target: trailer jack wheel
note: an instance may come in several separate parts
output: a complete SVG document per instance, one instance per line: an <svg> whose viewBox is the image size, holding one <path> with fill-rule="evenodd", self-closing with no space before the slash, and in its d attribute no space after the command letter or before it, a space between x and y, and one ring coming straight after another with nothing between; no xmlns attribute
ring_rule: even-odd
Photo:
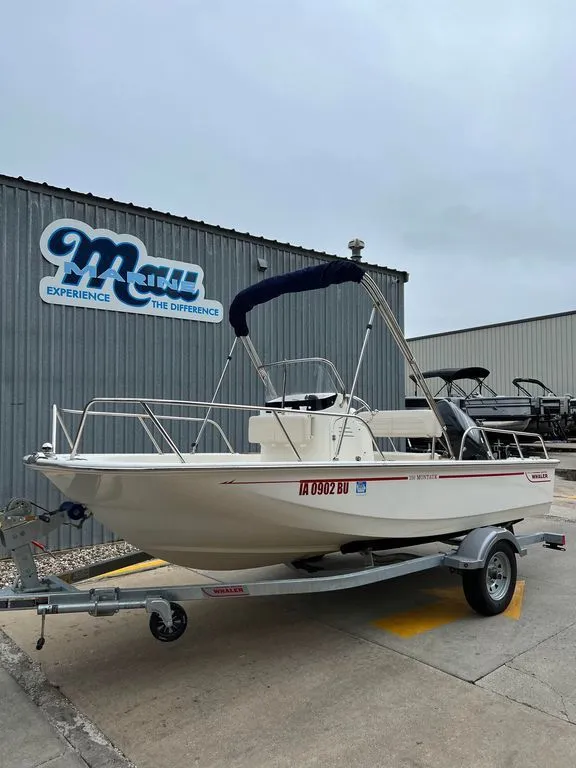
<svg viewBox="0 0 576 768"><path fill-rule="evenodd" d="M485 616L492 616L503 612L509 605L515 592L517 576L517 570L516 555L512 546L506 541L498 541L490 548L483 568L463 572L463 588L466 599L470 606L478 613Z"/></svg>
<svg viewBox="0 0 576 768"><path fill-rule="evenodd" d="M158 640L162 642L171 642L180 638L184 633L187 627L187 614L179 604L171 602L170 607L172 614L172 627L168 627L158 612L151 613L149 623L150 630L153 636Z"/></svg>

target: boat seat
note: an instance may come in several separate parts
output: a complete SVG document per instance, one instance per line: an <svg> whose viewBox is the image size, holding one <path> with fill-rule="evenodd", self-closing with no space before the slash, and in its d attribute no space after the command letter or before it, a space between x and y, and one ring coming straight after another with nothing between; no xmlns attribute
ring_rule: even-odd
<svg viewBox="0 0 576 768"><path fill-rule="evenodd" d="M437 438L442 437L442 428L435 415L430 409L412 409L406 410L363 412L356 414L369 426L375 438Z"/></svg>

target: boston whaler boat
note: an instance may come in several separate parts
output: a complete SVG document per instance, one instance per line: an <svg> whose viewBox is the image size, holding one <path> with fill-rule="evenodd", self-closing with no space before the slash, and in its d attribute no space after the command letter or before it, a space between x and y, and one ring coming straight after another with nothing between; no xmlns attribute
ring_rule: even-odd
<svg viewBox="0 0 576 768"><path fill-rule="evenodd" d="M266 279L240 292L230 306L229 319L236 337L212 402L95 398L85 406L76 435L67 453L55 453L56 425L62 423L62 412L55 407L52 443L25 459L29 467L44 474L67 498L84 506L105 526L149 554L181 566L220 570L257 567L323 556L332 552L389 548L461 535L482 526L509 526L525 518L546 515L552 502L555 461L549 459L542 441L542 456L525 458L516 437L517 455L503 460L495 458L490 447L490 433L447 400L437 402L431 394L391 310L378 286L356 261L337 261ZM250 338L246 315L255 307L284 294L323 289L346 282L361 284L372 301L371 313L351 388L347 392L333 364L319 358L263 364ZM354 395L375 314L380 314L411 368L429 407L423 409L375 411ZM164 426L169 407L203 409L199 438L208 424L219 426L211 416L224 410L239 411L248 419L249 439L258 452L200 453L196 444L187 453L179 449ZM158 452L145 454L97 454L81 451L81 442L90 416L120 416L105 407L138 408L138 417L149 433L152 425L171 448L165 454L152 436ZM216 399L238 339L242 343L267 391L264 403L244 405L222 404ZM402 439L429 438L432 450L426 454L401 451ZM300 382L315 379L310 389Z"/></svg>
<svg viewBox="0 0 576 768"><path fill-rule="evenodd" d="M553 532L517 533L513 526L522 519L547 514L552 501L556 461L549 459L541 437L542 457L524 457L516 432L507 432L507 458L496 458L490 442L504 432L480 426L448 399L434 400L390 308L377 285L356 261L336 261L265 280L240 292L230 306L229 319L236 335L211 402L105 398L92 399L82 411L53 407L52 440L24 461L45 476L69 498L56 510L39 513L34 502L14 498L0 513L0 543L10 551L19 575L12 586L0 589L0 611L36 608L43 621L37 649L43 648L45 616L56 613L86 612L93 616L109 616L122 610L145 609L153 637L166 643L182 636L188 621L182 601L324 592L363 586L443 566L461 575L464 594L470 606L483 616L504 612L515 592L517 573L516 555L525 555L529 545L540 543L551 549L564 549L565 535ZM284 294L324 289L346 282L361 284L372 301L370 318L349 392L331 362L317 358L263 364L249 336L246 316L253 308ZM426 409L374 411L354 393L376 314L381 315L426 397ZM37 540L63 524L81 525L90 514L142 551L60 576L39 576L33 556ZM245 580L223 583L219 577L204 584L99 587L77 588L74 583L152 556L186 567L227 571L276 564L289 576ZM140 422L157 453L90 453L80 449L85 429L92 417L128 418ZM239 339L266 388L264 402L248 405L219 403L217 398ZM214 415L228 411L247 418L249 439L256 451L237 454ZM165 426L177 420L199 430L191 450L181 451ZM200 453L197 447L207 427L215 429L229 453ZM429 440L428 453L403 451L405 438ZM449 550L431 553L398 552L436 541ZM74 438L64 422L64 414L76 414L81 419ZM59 427L70 445L66 453L55 451ZM170 448L163 453L158 437Z"/></svg>

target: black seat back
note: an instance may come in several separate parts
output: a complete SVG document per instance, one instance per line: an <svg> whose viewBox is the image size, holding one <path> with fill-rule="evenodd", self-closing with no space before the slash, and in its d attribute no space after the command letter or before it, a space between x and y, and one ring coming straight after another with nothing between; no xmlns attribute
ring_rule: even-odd
<svg viewBox="0 0 576 768"><path fill-rule="evenodd" d="M478 427L477 423L467 414L450 401L446 399L439 399L437 405L440 415L445 425L452 448L456 457L458 457L463 436L469 427ZM487 460L491 458L490 451L486 439L481 431L477 429L467 433L462 458L468 460Z"/></svg>

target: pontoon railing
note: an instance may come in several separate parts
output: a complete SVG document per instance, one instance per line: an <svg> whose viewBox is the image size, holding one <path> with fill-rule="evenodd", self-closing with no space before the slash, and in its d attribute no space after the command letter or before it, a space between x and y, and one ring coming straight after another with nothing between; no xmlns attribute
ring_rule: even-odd
<svg viewBox="0 0 576 768"><path fill-rule="evenodd" d="M536 438L541 444L544 456L547 460L549 456L544 440L538 433L519 433L511 430L507 430L478 426L474 425L467 428L462 437L458 456L458 460L462 460L466 440L472 432L480 432L484 438L490 454L494 457L490 443L485 433L489 433L499 435L512 435L520 458L525 459L518 437L519 435L523 438Z"/></svg>
<svg viewBox="0 0 576 768"><path fill-rule="evenodd" d="M303 461L279 416L282 413L294 415L295 411L290 408L267 408L263 406L194 401L136 398L94 398L82 410L53 408L52 451L56 442L56 423L61 424L70 446L70 459L76 458L89 415L90 416L100 416L143 419L149 419L160 432L172 450L180 459L181 463L187 463L185 457L160 423L160 420L179 421L204 422L204 418L184 416L174 416L154 413L150 406L184 407L251 412L270 412L277 418L292 449L298 460ZM316 411L313 415L337 420L345 418L357 421L369 434L373 445L384 461L385 457L370 427L361 417L354 414L340 414L328 411ZM137 405L144 409L144 413L126 413L115 411L94 411L93 407L98 404L119 405ZM61 418L61 413L71 413L82 416L74 439L72 439ZM214 420L208 420L222 436L231 453L235 453L232 446L222 429ZM158 443L153 440L158 451Z"/></svg>

